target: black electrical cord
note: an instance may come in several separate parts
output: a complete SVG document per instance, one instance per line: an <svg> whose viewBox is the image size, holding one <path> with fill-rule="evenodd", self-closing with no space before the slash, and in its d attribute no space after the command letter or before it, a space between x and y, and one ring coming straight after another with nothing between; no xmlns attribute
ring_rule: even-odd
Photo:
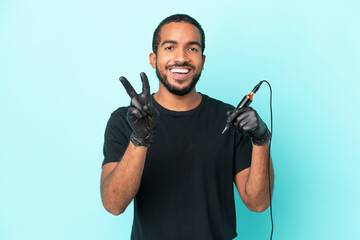
<svg viewBox="0 0 360 240"><path fill-rule="evenodd" d="M270 91L270 106L271 124L271 136L269 140L269 147L268 166L268 172L269 190L270 209L271 227L272 225L271 230L270 240L272 240L273 233L274 227L272 212L272 195L271 186L270 169L271 165L270 167L271 145L273 133L273 123L272 104L272 90L271 86L269 82L265 80L263 80L257 85L261 85L264 81L265 82L268 84Z"/></svg>

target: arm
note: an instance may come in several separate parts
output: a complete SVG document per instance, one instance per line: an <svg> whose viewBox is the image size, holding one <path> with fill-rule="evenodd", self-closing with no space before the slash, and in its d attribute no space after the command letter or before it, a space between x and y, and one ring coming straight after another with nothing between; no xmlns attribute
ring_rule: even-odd
<svg viewBox="0 0 360 240"><path fill-rule="evenodd" d="M251 166L235 175L234 181L238 191L244 203L250 210L258 212L262 212L266 210L270 204L269 193L268 163L268 153L269 155L268 142L263 145L259 146L255 145L253 146L252 155ZM271 187L271 191L273 190L274 178L274 174L271 159L270 160L270 171Z"/></svg>
<svg viewBox="0 0 360 240"><path fill-rule="evenodd" d="M109 162L103 166L101 177L101 196L103 204L106 210L115 215L123 213L137 193L139 189L144 168L147 151L148 147L151 146L155 132L155 128L159 114L155 107L151 103L149 83L145 73L140 73L143 84L143 90L141 94L137 94L126 78L120 76L120 80L131 98L131 103L127 113L127 121L132 129L132 133L130 137L130 142L126 149L124 154L119 162ZM112 152L112 150L107 150L104 147L104 150Z"/></svg>
<svg viewBox="0 0 360 240"><path fill-rule="evenodd" d="M265 124L255 110L250 107L242 107L228 112L228 117L227 122L233 126L242 133L248 135L252 138L253 146L251 164L251 166L235 175L234 180L239 193L246 206L252 211L261 212L266 210L270 204L269 191L269 179L268 175L269 157L269 141L271 134ZM272 194L274 174L271 159L270 160L271 194Z"/></svg>
<svg viewBox="0 0 360 240"><path fill-rule="evenodd" d="M131 141L120 162L114 162L108 163L103 166L101 177L101 196L103 205L107 211L115 215L118 215L124 212L127 207L135 196L139 188L144 167L147 150L147 147L143 146L135 147Z"/></svg>

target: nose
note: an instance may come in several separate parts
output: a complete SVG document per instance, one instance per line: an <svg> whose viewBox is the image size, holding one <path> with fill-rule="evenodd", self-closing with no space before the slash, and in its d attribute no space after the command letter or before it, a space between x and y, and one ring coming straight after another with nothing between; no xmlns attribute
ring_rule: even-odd
<svg viewBox="0 0 360 240"><path fill-rule="evenodd" d="M188 62L189 58L188 57L185 49L183 48L178 48L175 54L175 59L174 59L175 61L183 63L184 62Z"/></svg>

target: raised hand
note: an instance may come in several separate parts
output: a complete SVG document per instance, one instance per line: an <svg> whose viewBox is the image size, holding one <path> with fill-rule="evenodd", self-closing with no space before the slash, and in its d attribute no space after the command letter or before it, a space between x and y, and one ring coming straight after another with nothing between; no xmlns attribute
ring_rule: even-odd
<svg viewBox="0 0 360 240"><path fill-rule="evenodd" d="M153 105L151 101L150 94L150 88L148 80L146 74L142 72L140 75L142 83L142 92L138 95L132 86L126 78L122 76L119 78L124 87L131 98L131 102L127 114L127 119L133 131L130 139L132 143L136 146L144 146L149 147L151 144L155 133L155 129L157 122L159 118L159 113Z"/></svg>
<svg viewBox="0 0 360 240"><path fill-rule="evenodd" d="M271 134L266 125L254 109L250 107L241 107L243 108L238 108L232 111L228 111L227 114L228 118L226 122L232 125L238 130L243 133L251 136L254 144L257 145L262 145L270 139Z"/></svg>

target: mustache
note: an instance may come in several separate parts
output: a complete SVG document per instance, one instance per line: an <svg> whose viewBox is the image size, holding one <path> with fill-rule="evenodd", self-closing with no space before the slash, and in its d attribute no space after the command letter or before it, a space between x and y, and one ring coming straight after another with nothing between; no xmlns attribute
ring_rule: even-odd
<svg viewBox="0 0 360 240"><path fill-rule="evenodd" d="M182 62L184 63L175 63L171 65L168 65L166 68L168 69L172 67L189 67L193 69L196 67L186 62Z"/></svg>

